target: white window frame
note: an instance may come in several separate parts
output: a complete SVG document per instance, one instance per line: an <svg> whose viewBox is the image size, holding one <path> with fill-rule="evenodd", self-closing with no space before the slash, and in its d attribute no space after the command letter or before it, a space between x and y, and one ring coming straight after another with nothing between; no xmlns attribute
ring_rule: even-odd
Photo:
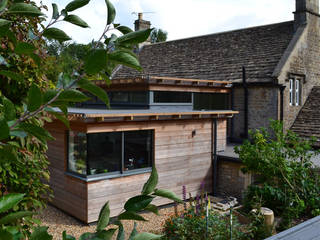
<svg viewBox="0 0 320 240"><path fill-rule="evenodd" d="M301 88L300 80L298 79L296 79L295 82L295 106L300 106L300 102Z"/></svg>
<svg viewBox="0 0 320 240"><path fill-rule="evenodd" d="M293 79L289 79L289 102L290 106L293 106L293 83L294 83Z"/></svg>

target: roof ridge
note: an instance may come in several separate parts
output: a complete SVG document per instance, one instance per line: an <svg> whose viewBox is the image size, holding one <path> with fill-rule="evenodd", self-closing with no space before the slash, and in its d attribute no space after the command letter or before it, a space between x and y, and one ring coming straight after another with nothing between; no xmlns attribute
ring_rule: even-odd
<svg viewBox="0 0 320 240"><path fill-rule="evenodd" d="M173 40L165 41L166 42L153 43L149 45L144 46L146 47L151 47L155 45L164 44L169 43L182 41L191 39L195 39L204 37L218 35L228 33L253 29L266 27L279 25L292 23L295 21L291 20L289 21L275 23L263 25L254 26L241 28L232 30L230 30L219 32L207 34L195 36L183 38Z"/></svg>

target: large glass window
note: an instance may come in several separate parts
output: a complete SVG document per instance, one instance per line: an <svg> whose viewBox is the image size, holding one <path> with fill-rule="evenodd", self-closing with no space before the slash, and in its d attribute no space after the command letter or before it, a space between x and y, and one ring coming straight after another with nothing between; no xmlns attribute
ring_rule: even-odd
<svg viewBox="0 0 320 240"><path fill-rule="evenodd" d="M170 92L154 91L154 100L153 98L154 103L192 103L192 93L188 92Z"/></svg>
<svg viewBox="0 0 320 240"><path fill-rule="evenodd" d="M87 134L69 131L68 171L82 175L90 175L105 174L120 175L130 171L149 168L152 166L153 152L153 130L144 130L140 131L117 132L103 133L93 133Z"/></svg>
<svg viewBox="0 0 320 240"><path fill-rule="evenodd" d="M194 109L197 110L225 110L230 109L229 102L229 94L219 93L195 93L194 96Z"/></svg>
<svg viewBox="0 0 320 240"><path fill-rule="evenodd" d="M151 148L152 140L152 136L151 131L140 131L136 132L125 132L124 135L124 171L137 169L141 168L145 168L151 166L152 152L151 153L152 147Z"/></svg>
<svg viewBox="0 0 320 240"><path fill-rule="evenodd" d="M121 151L122 136L121 132L112 132L110 133L98 133L88 134L88 147L87 145L88 157L89 175L104 173L117 172L121 172L121 160L122 156Z"/></svg>

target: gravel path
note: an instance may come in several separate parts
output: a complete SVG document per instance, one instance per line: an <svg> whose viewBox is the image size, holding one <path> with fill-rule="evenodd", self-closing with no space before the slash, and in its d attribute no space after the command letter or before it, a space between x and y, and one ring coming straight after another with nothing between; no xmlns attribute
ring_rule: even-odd
<svg viewBox="0 0 320 240"><path fill-rule="evenodd" d="M65 229L68 234L73 235L78 239L82 233L89 232L94 232L96 226L95 224L89 225L81 223L81 222L58 209L52 206L48 206L45 210L36 217L41 220L42 224L40 225L49 227L49 233L53 235L53 240L62 240L62 233ZM144 232L161 233L162 227L166 219L170 216L174 214L174 207L167 207L159 209L160 216L156 216L155 214L147 213L142 214L143 217L149 221L145 222L138 222L138 227L137 225L138 232ZM133 227L133 221L121 221L123 222L127 238L130 234ZM182 206L179 206L179 209L182 209Z"/></svg>

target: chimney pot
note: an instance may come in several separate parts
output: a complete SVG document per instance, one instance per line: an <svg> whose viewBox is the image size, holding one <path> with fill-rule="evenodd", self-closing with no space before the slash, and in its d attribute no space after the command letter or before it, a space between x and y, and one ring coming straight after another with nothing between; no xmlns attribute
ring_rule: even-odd
<svg viewBox="0 0 320 240"><path fill-rule="evenodd" d="M141 12L142 13L138 13L138 18L139 20L143 20L143 13Z"/></svg>

